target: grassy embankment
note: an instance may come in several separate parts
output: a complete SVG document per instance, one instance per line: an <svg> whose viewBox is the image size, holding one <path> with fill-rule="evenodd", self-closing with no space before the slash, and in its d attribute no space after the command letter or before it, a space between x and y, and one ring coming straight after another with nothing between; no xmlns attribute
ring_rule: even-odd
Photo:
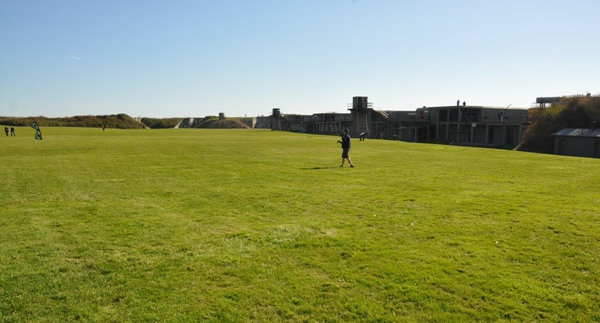
<svg viewBox="0 0 600 323"><path fill-rule="evenodd" d="M50 118L41 116L35 117L6 117L0 116L0 126L30 126L34 121L37 122L40 127L91 127L100 128L104 127L108 128L129 129L141 129L145 128L144 124L137 121L133 118L126 114L118 114L116 115L90 115L66 117L54 118ZM166 121L171 119L154 119L157 120L162 120Z"/></svg>
<svg viewBox="0 0 600 323"><path fill-rule="evenodd" d="M34 141L31 128L17 128L17 137L0 137L2 150L0 200L0 321L127 320L311 320L455 321L478 320L600 320L600 160L495 150L371 140L354 142L351 154L358 168L338 168L340 150L335 137L250 130L107 130L71 128L43 128L44 141Z"/></svg>

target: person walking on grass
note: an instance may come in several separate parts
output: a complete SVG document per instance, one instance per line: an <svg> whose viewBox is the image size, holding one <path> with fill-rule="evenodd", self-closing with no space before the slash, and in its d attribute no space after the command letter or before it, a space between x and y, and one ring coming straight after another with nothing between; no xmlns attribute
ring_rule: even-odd
<svg viewBox="0 0 600 323"><path fill-rule="evenodd" d="M343 149L342 156L342 163L339 167L343 167L346 159L347 159L352 169L354 166L349 156L349 151L351 147L351 138L349 134L349 130L345 129L342 135L342 141L338 140L338 143L341 143L342 151Z"/></svg>
<svg viewBox="0 0 600 323"><path fill-rule="evenodd" d="M11 136L16 136L14 127L12 127L11 126L10 131Z"/></svg>
<svg viewBox="0 0 600 323"><path fill-rule="evenodd" d="M9 136L9 128L6 126L5 125L4 130L6 134L6 136Z"/></svg>

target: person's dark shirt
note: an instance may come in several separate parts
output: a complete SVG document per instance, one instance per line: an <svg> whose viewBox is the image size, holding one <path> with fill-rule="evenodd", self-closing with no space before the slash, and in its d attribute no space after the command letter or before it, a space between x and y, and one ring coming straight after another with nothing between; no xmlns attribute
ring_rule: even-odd
<svg viewBox="0 0 600 323"><path fill-rule="evenodd" d="M350 149L351 147L351 138L349 134L345 135L342 135L342 148L345 149Z"/></svg>

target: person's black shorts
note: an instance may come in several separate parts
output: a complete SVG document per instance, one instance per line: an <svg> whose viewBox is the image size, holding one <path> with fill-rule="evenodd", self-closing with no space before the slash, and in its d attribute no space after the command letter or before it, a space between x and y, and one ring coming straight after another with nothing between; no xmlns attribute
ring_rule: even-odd
<svg viewBox="0 0 600 323"><path fill-rule="evenodd" d="M342 158L349 158L348 154L350 149L348 148L344 148L342 154Z"/></svg>

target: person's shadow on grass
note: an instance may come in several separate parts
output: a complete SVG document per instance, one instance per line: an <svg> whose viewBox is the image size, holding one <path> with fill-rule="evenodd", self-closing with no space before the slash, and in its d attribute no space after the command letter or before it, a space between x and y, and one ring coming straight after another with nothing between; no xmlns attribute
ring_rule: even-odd
<svg viewBox="0 0 600 323"><path fill-rule="evenodd" d="M318 166L314 167L310 167L300 168L302 170L315 170L330 169L339 168L339 166Z"/></svg>

